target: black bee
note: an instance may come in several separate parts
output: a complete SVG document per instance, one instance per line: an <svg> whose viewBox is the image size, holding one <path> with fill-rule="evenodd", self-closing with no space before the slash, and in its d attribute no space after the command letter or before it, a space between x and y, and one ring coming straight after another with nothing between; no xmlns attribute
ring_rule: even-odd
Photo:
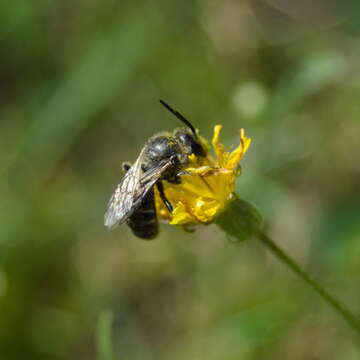
<svg viewBox="0 0 360 360"><path fill-rule="evenodd" d="M160 99L160 103L164 106L188 127L177 129L172 133L161 133L152 137L147 141L133 165L124 164L126 173L110 199L105 216L105 226L113 228L126 221L136 236L145 239L152 239L158 234L158 224L154 196L154 186L156 185L161 198L170 213L174 208L165 196L162 180L177 184L181 182L181 172L188 163L188 156L192 154L198 157L206 157L206 151L202 145L194 127L186 118Z"/></svg>

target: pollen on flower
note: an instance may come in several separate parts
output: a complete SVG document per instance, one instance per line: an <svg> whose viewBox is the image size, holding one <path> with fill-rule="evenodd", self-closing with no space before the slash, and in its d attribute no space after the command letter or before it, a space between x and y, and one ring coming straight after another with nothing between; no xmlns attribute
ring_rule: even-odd
<svg viewBox="0 0 360 360"><path fill-rule="evenodd" d="M156 190L156 204L159 216L168 222L173 225L190 225L210 223L225 207L232 198L235 185L236 178L239 174L239 163L245 153L250 146L251 140L245 136L244 129L240 129L240 143L237 148L230 152L226 152L224 145L220 143L219 138L222 126L217 124L214 128L214 133L212 141L212 145L214 152L214 157L209 154L205 158L199 158L194 155L189 156L189 167L186 168L180 184L164 183L166 197L170 201L174 208L172 214L167 210ZM209 149L205 139L201 138L205 148Z"/></svg>

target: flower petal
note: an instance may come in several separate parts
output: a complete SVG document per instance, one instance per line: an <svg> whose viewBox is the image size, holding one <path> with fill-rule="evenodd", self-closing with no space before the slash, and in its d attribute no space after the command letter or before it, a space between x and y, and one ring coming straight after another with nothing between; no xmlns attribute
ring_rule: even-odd
<svg viewBox="0 0 360 360"><path fill-rule="evenodd" d="M230 153L225 166L229 168L235 169L250 145L251 141L250 139L245 137L244 133L244 129L240 129L240 143L238 147L233 151Z"/></svg>
<svg viewBox="0 0 360 360"><path fill-rule="evenodd" d="M212 143L218 162L220 167L224 167L224 148L223 144L220 143L219 140L220 133L222 129L222 125L216 125L214 128L214 133L212 141Z"/></svg>
<svg viewBox="0 0 360 360"><path fill-rule="evenodd" d="M172 214L172 218L170 222L168 222L172 225L182 225L191 223L195 223L196 221L187 210L185 205L181 202L178 202Z"/></svg>
<svg viewBox="0 0 360 360"><path fill-rule="evenodd" d="M251 140L246 137L243 129L240 130L240 144L233 152L226 152L223 144L220 143L219 139L222 127L221 125L214 126L214 133L212 143L215 155L213 158L208 152L208 147L206 141L201 138L203 142L207 147L207 153L206 157L197 157L193 154L189 156L189 160L188 167L184 169L181 184L175 184L164 181L164 187L165 193L167 198L173 206L174 209L172 213L167 210L159 196L158 191L155 189L156 197L156 204L159 216L173 225L187 225L211 222L226 206L228 202L232 198L235 185L236 177L240 174L238 165L242 157L249 147Z"/></svg>

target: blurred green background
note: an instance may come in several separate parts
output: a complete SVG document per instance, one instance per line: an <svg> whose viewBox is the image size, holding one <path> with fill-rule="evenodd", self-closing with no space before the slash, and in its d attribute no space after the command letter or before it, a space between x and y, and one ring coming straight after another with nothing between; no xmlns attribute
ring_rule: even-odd
<svg viewBox="0 0 360 360"><path fill-rule="evenodd" d="M27 359L111 359L97 355L96 330L100 325L100 343L108 341L106 325L111 313L114 359L168 360L237 359L360 359L359 341L339 316L255 240L233 244L215 225L199 228L192 235L163 224L158 238L150 243L135 238L125 226L109 232L103 225L103 214L110 195L121 176L121 162L134 161L146 139L157 132L176 128L180 123L160 106L157 99L163 98L193 121L203 135L210 138L214 124L224 124L222 141L229 146L238 144L238 129L243 126L253 142L242 163L243 174L238 181L238 195L256 204L266 218L266 229L275 241L354 311L360 315L360 168L359 164L360 112L360 8L358 1L287 1L283 0L145 1L86 0L72 1L19 0L0 3L0 360Z"/></svg>

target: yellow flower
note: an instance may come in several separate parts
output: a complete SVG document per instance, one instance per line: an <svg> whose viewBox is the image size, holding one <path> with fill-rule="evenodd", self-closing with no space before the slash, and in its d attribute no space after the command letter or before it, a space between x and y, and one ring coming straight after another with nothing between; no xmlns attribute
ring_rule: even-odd
<svg viewBox="0 0 360 360"><path fill-rule="evenodd" d="M173 212L169 213L160 198L159 194L156 191L156 205L159 216L173 225L190 225L202 223L209 223L223 210L228 202L232 199L236 178L240 174L239 162L249 147L251 140L245 136L244 129L240 129L240 144L233 152L226 152L224 147L219 141L219 137L222 127L221 125L215 125L212 143L215 155L215 158L208 154L205 159L199 158L194 155L189 156L189 166L185 170L185 174L181 178L182 182L179 184L172 184L164 181L165 194L167 198L173 206ZM201 138L204 146L208 148L207 141Z"/></svg>

